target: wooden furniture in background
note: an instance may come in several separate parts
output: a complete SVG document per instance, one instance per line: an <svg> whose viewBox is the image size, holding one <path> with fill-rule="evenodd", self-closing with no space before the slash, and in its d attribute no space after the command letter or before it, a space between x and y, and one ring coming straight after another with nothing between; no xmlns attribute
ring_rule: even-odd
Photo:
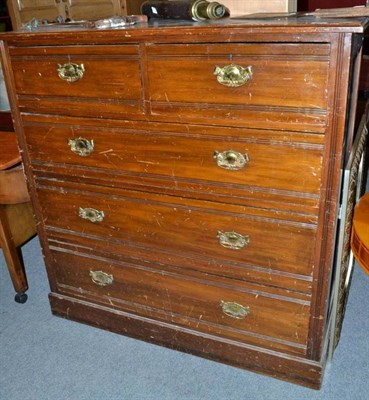
<svg viewBox="0 0 369 400"><path fill-rule="evenodd" d="M20 2L16 0L8 0L8 8L14 30L19 30L23 24L34 18L41 20L45 19L49 21L55 21L58 16L62 17L65 22L66 19L77 20L93 20L100 19L117 15L126 15L139 14L140 6L143 0L52 0L23 0Z"/></svg>
<svg viewBox="0 0 369 400"><path fill-rule="evenodd" d="M20 303L24 303L27 299L26 291L28 287L26 275L20 247L27 241L36 234L36 229L33 212L21 163L21 159L18 148L16 136L14 132L0 132L0 248L2 249L13 285L16 292L15 300Z"/></svg>
<svg viewBox="0 0 369 400"><path fill-rule="evenodd" d="M316 388L320 386L332 339L335 289L340 283L333 279L336 252L343 168L352 154L362 35L368 21L293 18L286 20L257 20L175 24L171 21L113 30L99 31L79 29L2 34L2 54L14 120L23 154L51 288L50 303L54 314L123 334Z"/></svg>
<svg viewBox="0 0 369 400"><path fill-rule="evenodd" d="M351 239L351 247L355 257L358 263L365 272L369 275L369 192L361 198L355 208L354 212L353 225L353 229Z"/></svg>

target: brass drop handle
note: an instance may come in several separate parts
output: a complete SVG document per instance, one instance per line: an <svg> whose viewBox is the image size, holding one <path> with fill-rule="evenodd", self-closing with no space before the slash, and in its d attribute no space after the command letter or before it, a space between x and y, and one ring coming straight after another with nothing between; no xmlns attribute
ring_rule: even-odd
<svg viewBox="0 0 369 400"><path fill-rule="evenodd" d="M214 70L214 74L218 82L223 85L229 87L238 87L243 85L247 83L252 78L253 74L253 67L251 66L243 67L239 65L231 64L223 67L215 66Z"/></svg>
<svg viewBox="0 0 369 400"><path fill-rule="evenodd" d="M217 231L217 237L221 246L222 246L229 249L236 250L242 249L248 245L250 241L250 239L248 235L242 235L234 231L228 232Z"/></svg>
<svg viewBox="0 0 369 400"><path fill-rule="evenodd" d="M234 302L226 302L222 300L220 303L220 306L222 310L226 315L236 319L245 319L248 314L250 313L250 309L248 306L244 306Z"/></svg>
<svg viewBox="0 0 369 400"><path fill-rule="evenodd" d="M94 223L98 222L102 222L105 216L103 211L101 211L91 208L84 208L80 207L79 210L79 217L83 219L89 220L89 221Z"/></svg>
<svg viewBox="0 0 369 400"><path fill-rule="evenodd" d="M70 83L75 82L82 78L84 74L85 71L84 64L67 63L62 65L58 64L57 70L59 78Z"/></svg>
<svg viewBox="0 0 369 400"><path fill-rule="evenodd" d="M73 139L69 138L68 140L68 144L70 147L71 151L80 156L88 156L93 152L94 148L94 142L93 140L89 140L82 137L78 137L80 138Z"/></svg>
<svg viewBox="0 0 369 400"><path fill-rule="evenodd" d="M247 165L249 161L249 157L247 153L243 154L239 152L231 150L227 150L222 152L215 151L213 156L216 161L217 165L222 168L229 170L238 170L243 169Z"/></svg>
<svg viewBox="0 0 369 400"><path fill-rule="evenodd" d="M107 286L112 284L114 280L113 275L105 273L106 272L100 271L90 271L90 275L92 282L100 286Z"/></svg>

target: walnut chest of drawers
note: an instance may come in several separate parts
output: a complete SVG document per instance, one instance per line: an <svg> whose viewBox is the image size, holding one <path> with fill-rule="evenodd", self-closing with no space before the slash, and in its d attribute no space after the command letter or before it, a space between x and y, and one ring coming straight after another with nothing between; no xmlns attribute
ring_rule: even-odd
<svg viewBox="0 0 369 400"><path fill-rule="evenodd" d="M312 387L318 388L331 343L332 321L332 278L340 202L341 171L352 149L355 104L361 40L364 24L356 21L328 21L301 18L270 22L237 20L202 24L191 23L139 25L125 29L101 31L72 28L2 34L2 57L12 111L27 174L51 288L50 303L54 314L109 330Z"/></svg>

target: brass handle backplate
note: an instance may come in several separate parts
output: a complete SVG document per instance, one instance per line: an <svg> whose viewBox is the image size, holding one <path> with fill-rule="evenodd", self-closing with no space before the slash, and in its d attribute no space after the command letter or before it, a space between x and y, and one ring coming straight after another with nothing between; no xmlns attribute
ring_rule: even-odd
<svg viewBox="0 0 369 400"><path fill-rule="evenodd" d="M82 78L84 74L85 70L83 63L79 65L74 63L68 63L63 65L59 64L58 65L57 70L59 78L66 81L70 83L75 82Z"/></svg>
<svg viewBox="0 0 369 400"><path fill-rule="evenodd" d="M220 308L221 306L222 310L226 315L236 319L244 319L250 312L250 308L247 306L243 306L237 303L233 302L226 302L222 300L220 303Z"/></svg>
<svg viewBox="0 0 369 400"><path fill-rule="evenodd" d="M231 232L224 232L218 231L217 233L217 237L219 240L220 245L226 248L237 250L241 249L245 247L249 244L250 240L249 236L245 235L242 235L238 233L233 231Z"/></svg>
<svg viewBox="0 0 369 400"><path fill-rule="evenodd" d="M243 85L247 83L252 78L253 74L253 70L252 66L243 67L235 64L231 64L223 67L215 66L214 73L216 76L218 82L223 85L229 87L238 87Z"/></svg>
<svg viewBox="0 0 369 400"><path fill-rule="evenodd" d="M68 144L70 147L71 151L80 156L86 156L90 155L93 151L94 147L94 143L93 140L89 140L81 137L74 139L69 138L68 140Z"/></svg>
<svg viewBox="0 0 369 400"><path fill-rule="evenodd" d="M79 210L79 216L80 218L88 220L94 223L103 221L104 217L105 216L103 211L101 211L91 208L84 208L80 207Z"/></svg>
<svg viewBox="0 0 369 400"><path fill-rule="evenodd" d="M100 286L107 286L112 284L114 279L113 276L113 275L105 273L106 272L100 271L90 271L90 276L92 281L96 284Z"/></svg>
<svg viewBox="0 0 369 400"><path fill-rule="evenodd" d="M214 151L214 157L218 166L225 169L230 170L238 170L243 169L247 165L249 161L249 157L247 153L246 154L242 154L239 152L231 150L227 150L222 152Z"/></svg>

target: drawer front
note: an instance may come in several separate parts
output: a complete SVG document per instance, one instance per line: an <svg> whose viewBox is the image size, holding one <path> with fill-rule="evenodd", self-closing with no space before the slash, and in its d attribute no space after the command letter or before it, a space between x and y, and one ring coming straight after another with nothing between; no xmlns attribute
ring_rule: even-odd
<svg viewBox="0 0 369 400"><path fill-rule="evenodd" d="M124 46L80 46L58 47L15 48L10 50L16 90L19 100L20 111L30 111L67 114L74 115L92 115L97 116L101 113L108 112L119 114L130 112L142 113L142 93L140 73L140 66L138 58L138 47L133 45Z"/></svg>
<svg viewBox="0 0 369 400"><path fill-rule="evenodd" d="M177 179L197 184L200 190L204 182L214 185L213 195L222 193L225 185L229 186L230 196L234 187L248 187L266 191L274 189L298 193L318 195L320 189L323 145L298 142L298 135L284 140L282 132L280 142L275 136L271 138L266 134L259 131L208 127L205 132L200 132L199 128L193 128L191 132L162 131L155 127L150 131L150 126L141 124L135 129L116 129L73 126L54 126L38 124L25 127L27 142L31 158L38 163L55 163L67 166L74 165L112 170L124 172L137 177L147 176L164 178L163 184L167 185Z"/></svg>
<svg viewBox="0 0 369 400"><path fill-rule="evenodd" d="M100 260L95 257L89 258L83 255L70 254L61 248L53 248L52 257L55 263L54 271L56 276L58 292L84 298L93 301L106 304L110 307L127 310L142 315L188 327L197 330L244 342L254 343L277 349L288 349L292 352L305 353L310 304L306 301L276 296L269 293L256 292L245 287L234 287L232 280L217 281L197 279L152 270L148 267L134 268L128 265L117 264L112 260Z"/></svg>
<svg viewBox="0 0 369 400"><path fill-rule="evenodd" d="M290 124L292 129L313 129L311 125L316 125L315 129L320 130L325 124L327 104L327 88L329 65L329 45L320 44L224 44L194 45L155 45L147 46L148 60L148 73L153 115L179 113L180 118L187 117L192 119L201 118L226 119L230 125L241 124L248 126L261 125L265 128L284 128ZM260 112L260 120L255 113Z"/></svg>
<svg viewBox="0 0 369 400"><path fill-rule="evenodd" d="M173 265L178 263L176 256L184 255L193 259L206 259L211 270L211 264L217 264L219 268L223 264L241 268L246 266L310 277L312 270L316 228L312 226L245 214L244 207L240 207L178 198L167 196L119 190L112 192L107 191L104 195L91 191L87 192L87 187L79 189L67 188L63 186L51 188L39 185L38 195L47 229L73 232L80 235L118 241L124 244L125 251L137 256L143 248L142 254L157 251L164 251L171 255ZM273 274L270 274L268 283L273 284ZM51 182L55 186L58 182Z"/></svg>

